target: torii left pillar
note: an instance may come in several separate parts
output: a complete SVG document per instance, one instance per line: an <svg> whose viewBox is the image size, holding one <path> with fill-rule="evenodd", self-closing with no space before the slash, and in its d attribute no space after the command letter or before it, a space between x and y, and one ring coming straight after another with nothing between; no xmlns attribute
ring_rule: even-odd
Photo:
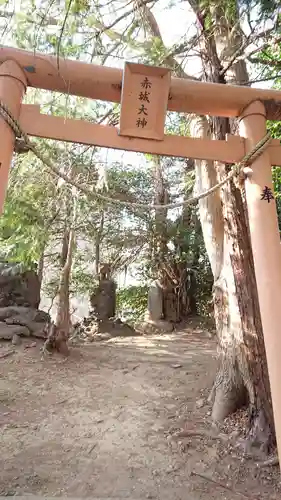
<svg viewBox="0 0 281 500"><path fill-rule="evenodd" d="M27 85L27 81L24 73L18 64L12 60L8 60L0 65L0 99L8 108L14 118L19 119L21 104ZM14 149L15 139L15 134L11 128L0 114L0 215L3 211L8 182L9 173Z"/></svg>

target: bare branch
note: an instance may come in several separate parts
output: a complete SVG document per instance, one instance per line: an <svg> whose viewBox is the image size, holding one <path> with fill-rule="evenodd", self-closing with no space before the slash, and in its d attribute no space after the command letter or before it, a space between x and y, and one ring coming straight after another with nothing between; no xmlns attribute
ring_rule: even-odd
<svg viewBox="0 0 281 500"><path fill-rule="evenodd" d="M277 38L273 37L271 41L267 41L260 47L258 47L249 53L244 53L245 50L249 45L254 43L262 37L266 37L272 33L273 28L270 29L258 34L253 37L252 34L247 37L245 41L238 49L234 54L232 58L225 68L224 67L220 74L225 75L232 65L239 60L239 61L244 60L250 57L250 56L267 48L273 44L280 42L281 38Z"/></svg>
<svg viewBox="0 0 281 500"><path fill-rule="evenodd" d="M59 63L60 51L60 47L62 40L62 39L66 24L70 11L73 0L69 0L69 2L65 16L63 22L60 32L57 49L57 67L59 71Z"/></svg>
<svg viewBox="0 0 281 500"><path fill-rule="evenodd" d="M109 25L105 27L104 31L112 29L114 26L134 12L136 8L134 4L133 8L125 12L116 19ZM155 3L154 0L142 0L142 3L145 5L152 3Z"/></svg>

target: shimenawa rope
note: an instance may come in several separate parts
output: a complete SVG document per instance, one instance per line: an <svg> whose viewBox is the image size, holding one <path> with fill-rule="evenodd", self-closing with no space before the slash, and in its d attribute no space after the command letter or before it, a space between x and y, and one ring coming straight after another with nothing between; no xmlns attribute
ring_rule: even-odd
<svg viewBox="0 0 281 500"><path fill-rule="evenodd" d="M105 202L121 206L130 206L135 208L156 210L159 209L171 209L195 203L213 193L233 178L234 176L239 174L243 167L250 166L253 161L260 156L270 143L272 139L269 132L258 142L251 152L245 155L241 161L233 166L231 170L226 177L214 186L202 193L181 202L160 205L154 204L148 204L133 202L128 202L112 198L90 190L85 186L77 183L62 172L47 158L40 152L35 144L31 141L26 133L22 130L18 120L15 119L8 108L2 100L0 100L0 113L6 122L12 129L17 139L20 139L26 149L32 151L41 162L59 177L79 190L89 197L98 199Z"/></svg>

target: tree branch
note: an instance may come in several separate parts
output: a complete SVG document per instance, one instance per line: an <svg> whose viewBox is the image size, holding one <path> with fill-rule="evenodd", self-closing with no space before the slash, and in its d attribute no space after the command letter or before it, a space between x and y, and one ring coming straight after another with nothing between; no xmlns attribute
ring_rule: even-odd
<svg viewBox="0 0 281 500"><path fill-rule="evenodd" d="M129 10L121 15L116 19L109 25L107 25L104 29L104 31L112 29L114 26L134 12L136 8L135 5L136 4L132 4L134 5L132 9ZM150 3L155 3L155 0L142 0L142 4L146 5Z"/></svg>
<svg viewBox="0 0 281 500"><path fill-rule="evenodd" d="M226 74L226 73L235 62L247 59L249 60L249 57L254 54L263 50L271 46L272 43L278 43L281 41L281 37L280 37L276 39L274 38L270 41L265 42L261 47L255 49L249 53L244 53L245 49L251 44L254 43L263 36L268 36L272 31L272 29L263 32L257 35L252 39L251 40L251 35L247 38L244 44L243 43L234 54L231 60L227 65L222 71L222 75Z"/></svg>
<svg viewBox="0 0 281 500"><path fill-rule="evenodd" d="M164 49L166 49L164 43L160 30L159 26L154 15L151 10L147 7L146 2L142 0L141 7L143 7L145 13L146 19L148 22L150 30L153 36L159 39ZM179 77L188 79L193 80L198 80L197 78L187 74L183 69L181 65L177 62L172 53L166 55L166 57L161 61L175 71L176 75Z"/></svg>
<svg viewBox="0 0 281 500"><path fill-rule="evenodd" d="M281 61L276 60L264 59L254 58L248 57L249 62L256 64L261 64L277 68L281 68Z"/></svg>

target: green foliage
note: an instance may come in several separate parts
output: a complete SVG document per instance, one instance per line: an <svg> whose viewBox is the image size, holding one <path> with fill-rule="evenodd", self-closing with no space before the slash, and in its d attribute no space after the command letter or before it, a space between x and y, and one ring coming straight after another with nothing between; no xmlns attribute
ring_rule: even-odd
<svg viewBox="0 0 281 500"><path fill-rule="evenodd" d="M117 292L117 311L119 315L127 321L132 323L136 322L142 318L147 308L148 286L134 286L132 285L127 287L119 289Z"/></svg>
<svg viewBox="0 0 281 500"><path fill-rule="evenodd" d="M202 243L202 252L198 262L197 267L196 279L197 283L196 294L195 293L197 308L197 312L200 316L209 317L213 317L214 310L213 309L212 295L213 283L213 276L204 245Z"/></svg>
<svg viewBox="0 0 281 500"><path fill-rule="evenodd" d="M95 286L97 282L95 281L93 273L79 267L75 265L72 273L71 280L71 290L73 295L85 296L89 295Z"/></svg>
<svg viewBox="0 0 281 500"><path fill-rule="evenodd" d="M11 174L11 181L12 185L8 192L3 214L0 220L0 253L2 258L11 262L23 262L26 266L33 267L37 263L45 246L48 217L44 210L45 205L44 198L48 193L46 189L46 185L32 181L29 177L23 183L24 171L24 165L15 167Z"/></svg>

